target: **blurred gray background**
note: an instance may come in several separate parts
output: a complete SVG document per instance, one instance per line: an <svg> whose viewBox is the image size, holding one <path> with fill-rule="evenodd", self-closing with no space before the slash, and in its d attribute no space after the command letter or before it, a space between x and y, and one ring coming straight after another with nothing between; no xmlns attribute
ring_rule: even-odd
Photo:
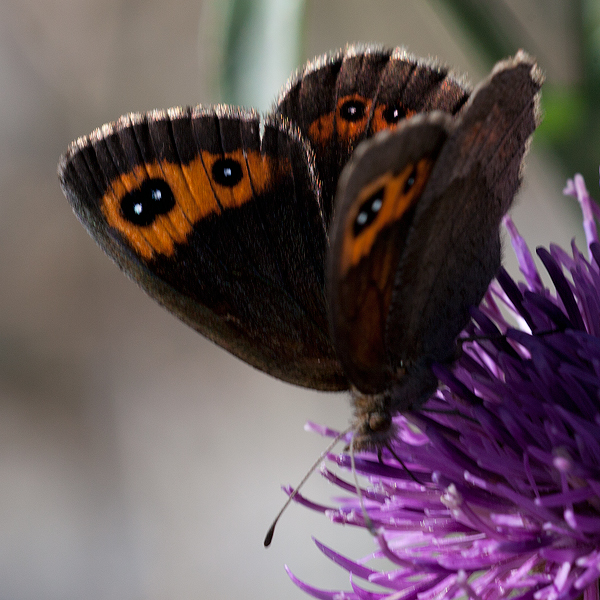
<svg viewBox="0 0 600 600"><path fill-rule="evenodd" d="M594 2L511 0L478 3L413 0L266 0L260 1L0 0L0 563L0 599L85 599L302 598L284 572L284 563L312 585L349 590L347 575L319 554L311 540L311 534L356 559L375 547L367 533L333 526L325 518L294 505L284 517L269 551L262 548L263 535L284 499L280 484L296 483L325 446L325 440L302 431L307 418L339 428L347 425L351 412L345 394L319 394L286 385L256 371L200 337L152 302L103 255L73 216L57 184L56 163L70 141L125 112L228 101L266 110L292 70L311 57L356 41L404 45L417 56L436 56L477 83L500 57L523 47L537 56L548 77L548 124L535 143L513 218L532 246L553 241L566 245L581 230L577 210L561 194L565 175L572 175L574 148L582 150L581 167L596 194L598 156L589 144L594 132L598 30L581 25L599 22ZM315 474L306 487L306 494L326 504L333 490ZM517 270L507 247L508 269Z"/></svg>

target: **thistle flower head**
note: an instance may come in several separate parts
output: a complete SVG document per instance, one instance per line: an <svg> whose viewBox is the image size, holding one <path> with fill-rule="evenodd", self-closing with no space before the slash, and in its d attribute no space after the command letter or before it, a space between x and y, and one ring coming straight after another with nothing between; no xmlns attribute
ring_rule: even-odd
<svg viewBox="0 0 600 600"><path fill-rule="evenodd" d="M570 253L554 245L536 251L555 288L545 288L530 251L509 217L504 219L525 280L518 284L502 269L479 307L473 310L461 357L451 368L434 367L442 386L421 411L394 417L399 433L390 448L407 466L405 470L387 449L380 460L375 454L362 453L356 457L356 471L370 482L362 491L367 514L377 529L375 553L356 562L317 542L323 553L350 573L351 592L319 591L289 574L297 585L315 597L325 600L431 599L463 597L494 600L504 598L547 600L576 598L584 592L588 598L597 598L600 571L600 248L595 220L600 218L600 209L591 199L579 174L565 186L565 193L576 197L581 204L588 249L585 257L573 242ZM345 498L337 508L325 508L297 495L297 500L327 514L333 522L365 526L357 496ZM354 486L324 467L322 474L342 489L354 493ZM381 572L368 566L369 559L387 558L392 568ZM348 470L351 458L345 454L328 458ZM380 585L380 591L367 590L361 580ZM314 430L331 436L334 432L313 425Z"/></svg>

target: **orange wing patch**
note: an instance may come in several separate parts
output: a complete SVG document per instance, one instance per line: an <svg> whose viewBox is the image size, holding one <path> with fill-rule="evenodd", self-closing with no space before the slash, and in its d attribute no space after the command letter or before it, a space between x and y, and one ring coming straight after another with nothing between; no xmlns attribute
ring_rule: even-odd
<svg viewBox="0 0 600 600"><path fill-rule="evenodd" d="M359 94L352 94L343 97L338 100L335 111L323 115L313 121L308 128L308 134L311 141L316 145L323 147L331 140L334 132L334 120L337 138L351 143L364 132L369 122L372 100L364 97ZM402 120L410 118L418 112L407 108L400 102L393 103L376 105L370 124L370 133L373 134L385 129L394 129Z"/></svg>
<svg viewBox="0 0 600 600"><path fill-rule="evenodd" d="M322 147L327 145L333 134L333 113L328 113L321 116L311 123L308 129L308 134L310 139L314 144Z"/></svg>
<svg viewBox="0 0 600 600"><path fill-rule="evenodd" d="M349 269L357 265L362 258L369 255L379 233L385 228L400 220L407 210L421 196L434 163L431 159L423 158L415 164L408 164L397 176L390 172L385 173L363 188L348 212L345 225L343 246L341 256L341 276L345 276Z"/></svg>
<svg viewBox="0 0 600 600"><path fill-rule="evenodd" d="M368 122L372 100L365 98L359 94L350 94L339 99L334 112L327 113L314 120L308 128L308 136L314 144L322 147L327 145L334 133L334 119L335 121L335 132L338 138L350 143L364 132Z"/></svg>
<svg viewBox="0 0 600 600"><path fill-rule="evenodd" d="M410 109L406 109L402 104L398 103L399 104L380 104L376 106L371 124L371 129L374 134L382 130L395 128L402 120L407 119L415 115L417 111Z"/></svg>
<svg viewBox="0 0 600 600"><path fill-rule="evenodd" d="M264 155L257 151L245 151L241 150L217 155L204 151L193 161L185 165L163 161L139 165L129 172L114 179L100 202L103 213L109 225L120 232L140 258L150 262L156 255L173 256L177 244L185 243L195 224L212 214L218 214L227 209L240 207L256 196L273 187L282 176L292 173L289 160L284 161Z"/></svg>

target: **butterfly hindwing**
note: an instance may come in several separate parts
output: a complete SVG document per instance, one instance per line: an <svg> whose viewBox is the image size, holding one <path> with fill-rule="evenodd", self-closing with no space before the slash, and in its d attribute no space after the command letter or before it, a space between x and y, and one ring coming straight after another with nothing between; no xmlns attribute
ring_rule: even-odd
<svg viewBox="0 0 600 600"><path fill-rule="evenodd" d="M276 107L277 113L294 122L314 147L319 172L322 180L325 218L330 218L338 178L354 149L360 142L382 130L396 127L403 120L421 112L440 110L455 115L468 99L468 90L448 73L447 69L429 62L419 60L409 55L402 49L386 50L376 47L349 46L346 50L316 59L286 86Z"/></svg>
<svg viewBox="0 0 600 600"><path fill-rule="evenodd" d="M59 167L61 184L77 215L106 252L153 297L195 329L249 363L284 380L319 389L342 389L348 386L329 339L324 293L324 262L327 240L311 151L300 138L274 118L266 120L262 137L256 114L228 109L204 110L194 108L128 116L74 143Z"/></svg>

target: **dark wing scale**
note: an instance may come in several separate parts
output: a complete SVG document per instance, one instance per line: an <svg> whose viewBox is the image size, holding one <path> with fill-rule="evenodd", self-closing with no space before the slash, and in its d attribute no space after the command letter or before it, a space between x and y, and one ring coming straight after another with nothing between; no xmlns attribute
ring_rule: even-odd
<svg viewBox="0 0 600 600"><path fill-rule="evenodd" d="M456 114L468 98L469 92L466 86L451 77L445 68L425 61L418 61L400 48L389 50L368 46L350 46L346 50L317 58L286 85L277 103L276 112L297 125L304 136L309 139L315 150L318 170L323 184L323 209L328 223L331 216L333 199L340 174L357 144L381 130L395 127L400 121L417 113L438 110ZM353 98L363 100L366 111L363 119L345 122L343 113L344 103Z"/></svg>
<svg viewBox="0 0 600 600"><path fill-rule="evenodd" d="M324 266L328 243L320 199L320 192L315 173L294 168L292 172L291 193L289 200L285 204L275 200L268 206L257 205L264 228L268 231L278 264L284 275L290 295L304 308L307 316L321 332L330 347L329 326L326 311ZM266 121L263 140L263 149L268 155L280 157L291 165L306 164L312 165L314 160L308 145L299 142L291 144L288 135L282 135L281 125L273 118Z"/></svg>
<svg viewBox="0 0 600 600"><path fill-rule="evenodd" d="M274 124L267 124L261 145L258 120L254 115L204 111L176 110L122 118L119 122L75 143L59 165L61 184L79 219L101 246L146 292L199 332L252 365L286 381L319 389L345 389L347 384L328 337L323 290L323 264L326 240L308 149L294 135ZM132 235L109 222L102 198L138 188L142 180L166 179L177 198L179 213L172 211L163 219L160 234L141 227ZM211 179L211 163L234 152L243 164L246 195L239 195L235 189L216 185ZM146 237L155 246L148 256L142 254ZM289 248L285 255L278 249L284 239ZM280 154L293 159L282 163ZM251 186L247 180L248 171L254 180Z"/></svg>
<svg viewBox="0 0 600 600"><path fill-rule="evenodd" d="M455 114L468 98L468 93L449 77L447 69L441 66L437 66L421 61L416 61L408 64L412 67L407 77L402 78L403 84L398 97L401 103L408 111L423 112L429 112L435 110L442 110L451 114ZM386 85L389 90L397 76L396 72L399 68L403 76L406 68L401 59L392 62ZM392 95L390 101L394 100Z"/></svg>
<svg viewBox="0 0 600 600"><path fill-rule="evenodd" d="M300 129L305 136L308 131L310 125L320 117L332 112L335 106L335 89L339 72L342 66L344 51L339 51L335 53L320 56L307 64L288 80L280 94L273 111L287 119Z"/></svg>
<svg viewBox="0 0 600 600"><path fill-rule="evenodd" d="M520 183L520 171L528 140L538 123L538 94L542 80L533 60L520 52L515 58L499 63L489 77L475 90L440 155L415 215L412 231L397 275L386 337L392 364L418 359L422 365L450 360L454 353L454 339L469 320L469 307L478 304L500 265L501 252L499 235L500 221L510 206Z"/></svg>

